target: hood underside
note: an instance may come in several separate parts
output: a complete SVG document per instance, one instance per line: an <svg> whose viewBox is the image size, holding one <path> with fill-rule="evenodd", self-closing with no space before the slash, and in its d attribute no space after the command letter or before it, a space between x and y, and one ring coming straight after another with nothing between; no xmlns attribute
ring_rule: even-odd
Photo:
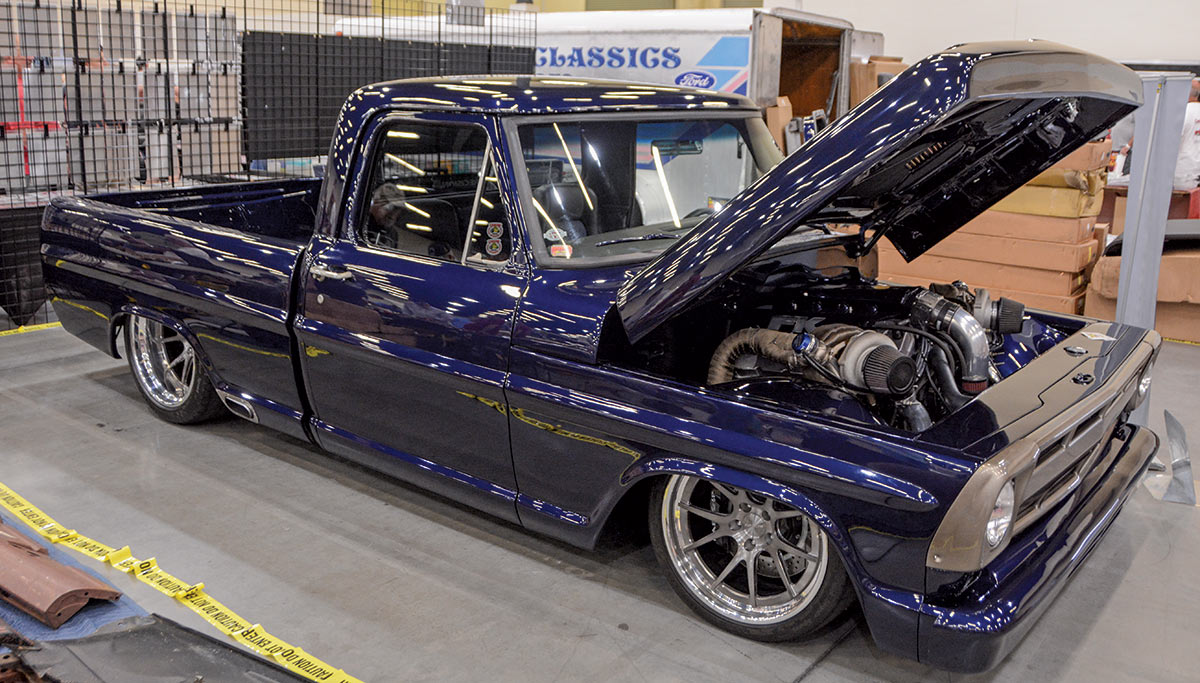
<svg viewBox="0 0 1200 683"><path fill-rule="evenodd" d="M1141 81L1134 72L1114 62L1055 43L1030 41L961 45L919 61L792 154L627 281L618 293L616 306L629 340L635 341L698 300L711 289L802 225L856 223L870 240L886 236L907 260L912 260L1045 169L1141 105Z"/></svg>

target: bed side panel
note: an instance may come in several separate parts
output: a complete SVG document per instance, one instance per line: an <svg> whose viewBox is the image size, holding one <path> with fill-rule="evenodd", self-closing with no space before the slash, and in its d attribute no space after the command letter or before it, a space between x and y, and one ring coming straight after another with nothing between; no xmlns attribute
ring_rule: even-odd
<svg viewBox="0 0 1200 683"><path fill-rule="evenodd" d="M238 393L255 404L262 422L301 437L301 403L295 379L287 324L290 276L304 246L294 241L236 232L223 228L85 199L57 198L47 209L42 222L42 256L45 279L65 328L94 345L107 350L109 330L124 315L134 312L176 323L196 346L218 388Z"/></svg>

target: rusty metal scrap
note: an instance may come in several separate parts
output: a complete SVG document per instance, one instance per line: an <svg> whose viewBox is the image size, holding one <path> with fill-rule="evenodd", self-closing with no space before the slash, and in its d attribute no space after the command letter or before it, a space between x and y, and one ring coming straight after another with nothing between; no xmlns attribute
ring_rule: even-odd
<svg viewBox="0 0 1200 683"><path fill-rule="evenodd" d="M92 599L116 600L121 593L82 570L62 564L52 559L44 547L0 522L0 597L52 628L58 628Z"/></svg>

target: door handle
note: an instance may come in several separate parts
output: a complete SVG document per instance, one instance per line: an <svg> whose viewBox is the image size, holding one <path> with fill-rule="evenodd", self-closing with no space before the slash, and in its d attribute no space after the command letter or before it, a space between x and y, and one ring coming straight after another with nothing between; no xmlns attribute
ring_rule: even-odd
<svg viewBox="0 0 1200 683"><path fill-rule="evenodd" d="M318 281L322 281L327 278L333 280L337 280L344 281L353 279L353 273L348 270L332 270L318 263L314 263L310 268L310 272Z"/></svg>

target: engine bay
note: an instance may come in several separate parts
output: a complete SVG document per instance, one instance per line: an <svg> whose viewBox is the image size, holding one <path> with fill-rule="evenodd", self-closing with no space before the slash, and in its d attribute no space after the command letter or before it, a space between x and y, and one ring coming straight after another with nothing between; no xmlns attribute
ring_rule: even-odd
<svg viewBox="0 0 1200 683"><path fill-rule="evenodd" d="M834 414L910 432L922 432L1063 340L1071 332L1028 315L1022 303L959 283L931 283L928 287L890 286L862 276L854 266L829 275L806 265L773 263L740 274L674 327L638 345L633 354L643 368L661 370L711 388L800 409Z"/></svg>

